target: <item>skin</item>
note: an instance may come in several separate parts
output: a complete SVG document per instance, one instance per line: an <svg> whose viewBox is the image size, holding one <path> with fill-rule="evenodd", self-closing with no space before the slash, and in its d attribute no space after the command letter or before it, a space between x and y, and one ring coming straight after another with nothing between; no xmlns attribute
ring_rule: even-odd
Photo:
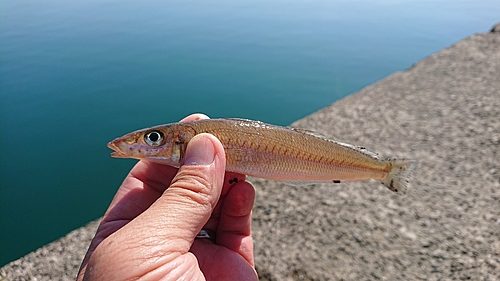
<svg viewBox="0 0 500 281"><path fill-rule="evenodd" d="M168 166L145 161L138 162L122 183L104 216L80 268L77 280L259 280L254 268L253 243L251 235L251 215L255 194L253 187L245 179L245 175L225 172L225 156L223 148L219 140L211 134L201 134L194 137L187 146L184 163L179 169ZM195 238L202 228L214 236L215 240ZM201 114L193 114L180 121L190 121L209 117Z"/></svg>

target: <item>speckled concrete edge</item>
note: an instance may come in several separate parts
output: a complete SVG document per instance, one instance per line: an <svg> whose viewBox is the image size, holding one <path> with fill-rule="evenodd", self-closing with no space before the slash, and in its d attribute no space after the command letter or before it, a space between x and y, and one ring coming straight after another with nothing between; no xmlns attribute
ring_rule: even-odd
<svg viewBox="0 0 500 281"><path fill-rule="evenodd" d="M75 280L77 271L98 226L99 219L86 225L71 232L65 236L27 255L0 268L0 281L9 280L14 280L18 281L23 280Z"/></svg>
<svg viewBox="0 0 500 281"><path fill-rule="evenodd" d="M11 262L0 269L0 280L74 280L82 258L85 253L98 225L98 221L94 221L83 227L72 232L60 239L37 250L16 261ZM264 279L273 280L278 280L281 275L274 275L272 272L263 269ZM392 75L385 79L368 87L371 92L376 91L377 87L381 87L389 78L389 81L393 75ZM458 42L462 43L465 41L472 44L460 44L461 48L464 46L474 46L473 41L482 35L476 35ZM315 116L331 115L335 104L318 112ZM342 103L361 103L365 102L360 96L342 101ZM299 122L301 125L308 125L307 121L312 117L307 117ZM453 46L444 50L447 52L454 52L458 43ZM500 32L500 23L492 29L492 32ZM412 75L413 68L405 71L406 75ZM371 277L377 279L377 274L372 272ZM433 60L436 56L434 55L424 60ZM430 71L428 75L436 75ZM257 260L257 266L259 269L259 260ZM491 75L498 75L498 73L491 73ZM341 114L338 111L333 114ZM335 116L329 116L329 118L335 118ZM364 120L364 122L370 122L370 120ZM494 79L494 77L489 77L489 79ZM254 243L258 244L259 240ZM417 102L415 106L419 106Z"/></svg>

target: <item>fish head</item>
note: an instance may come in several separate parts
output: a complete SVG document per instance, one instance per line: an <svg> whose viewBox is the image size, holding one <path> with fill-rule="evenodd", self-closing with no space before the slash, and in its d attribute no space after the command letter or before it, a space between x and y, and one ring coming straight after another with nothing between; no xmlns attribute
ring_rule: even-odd
<svg viewBox="0 0 500 281"><path fill-rule="evenodd" d="M114 151L110 155L115 158L130 158L142 160L147 160L177 167L181 164L185 149L189 141L195 134L193 130L188 126L178 123L172 124L164 125L132 132L109 142L107 146Z"/></svg>

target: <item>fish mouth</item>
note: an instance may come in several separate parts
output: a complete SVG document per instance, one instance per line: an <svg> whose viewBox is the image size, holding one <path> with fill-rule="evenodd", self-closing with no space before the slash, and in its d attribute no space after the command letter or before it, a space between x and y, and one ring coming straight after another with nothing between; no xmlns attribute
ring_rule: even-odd
<svg viewBox="0 0 500 281"><path fill-rule="evenodd" d="M114 153L113 151L110 155L111 157L116 158L129 158L131 157L127 155L122 152L116 151Z"/></svg>
<svg viewBox="0 0 500 281"><path fill-rule="evenodd" d="M116 158L126 158L130 157L128 156L120 150L120 149L115 143L115 141L112 141L107 144L107 147L113 150L114 150L110 155L111 157Z"/></svg>

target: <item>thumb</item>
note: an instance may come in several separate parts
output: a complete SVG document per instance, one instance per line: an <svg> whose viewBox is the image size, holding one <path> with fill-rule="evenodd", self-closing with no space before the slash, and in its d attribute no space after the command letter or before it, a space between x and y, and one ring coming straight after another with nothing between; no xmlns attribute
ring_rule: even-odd
<svg viewBox="0 0 500 281"><path fill-rule="evenodd" d="M171 243L179 247L176 251L187 252L190 248L193 240L208 220L219 199L223 185L225 169L225 155L223 147L219 140L211 134L199 134L191 139L187 146L184 158L184 163L172 181L170 186L152 207L157 214L168 221L168 223L163 230L166 239L170 240L175 239L177 243Z"/></svg>

